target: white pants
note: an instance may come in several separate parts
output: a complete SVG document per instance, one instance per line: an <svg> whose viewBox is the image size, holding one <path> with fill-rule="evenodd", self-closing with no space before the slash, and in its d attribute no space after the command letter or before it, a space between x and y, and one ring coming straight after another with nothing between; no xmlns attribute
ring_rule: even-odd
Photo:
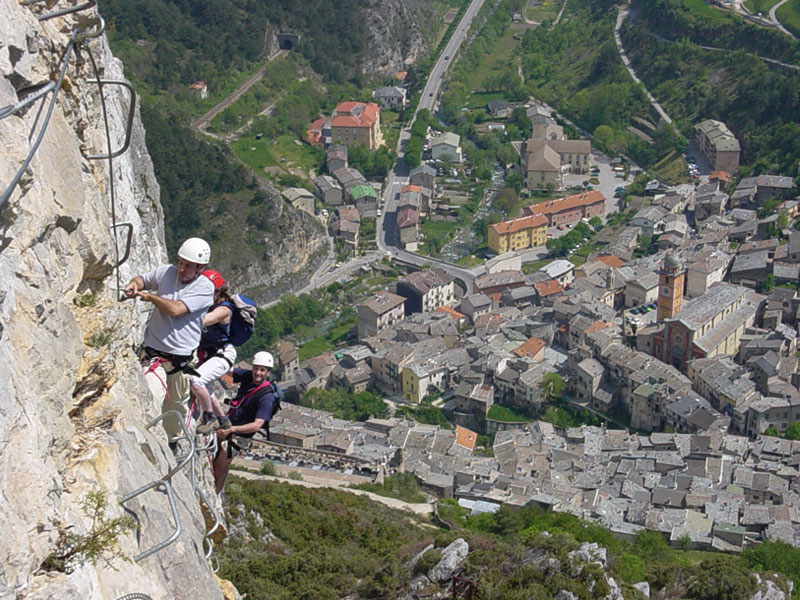
<svg viewBox="0 0 800 600"><path fill-rule="evenodd" d="M214 397L214 383L221 377L229 371L236 360L237 354L235 347L231 344L228 344L215 355L209 358L199 366L196 370L200 375L200 377L195 376L191 377L191 383L196 386L200 386L205 387L210 396Z"/></svg>

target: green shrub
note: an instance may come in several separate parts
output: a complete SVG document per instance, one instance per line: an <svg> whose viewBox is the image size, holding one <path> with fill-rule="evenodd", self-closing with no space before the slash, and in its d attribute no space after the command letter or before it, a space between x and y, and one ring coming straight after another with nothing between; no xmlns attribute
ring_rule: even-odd
<svg viewBox="0 0 800 600"><path fill-rule="evenodd" d="M101 557L107 566L114 568L111 561L115 559L130 561L123 553L119 545L121 537L135 528L135 521L131 516L111 518L106 517L108 502L104 491L94 491L86 494L81 503L82 513L93 522L87 534L74 533L65 528L60 531L55 550L47 556L42 564L43 570L70 573L79 566L87 562L94 566Z"/></svg>
<svg viewBox="0 0 800 600"><path fill-rule="evenodd" d="M426 573L429 571L439 563L442 557L442 551L438 548L433 548L424 553L417 562L414 568L414 573Z"/></svg>
<svg viewBox="0 0 800 600"><path fill-rule="evenodd" d="M262 463L260 470L261 474L269 476L277 476L277 468L274 462L271 460L266 459Z"/></svg>

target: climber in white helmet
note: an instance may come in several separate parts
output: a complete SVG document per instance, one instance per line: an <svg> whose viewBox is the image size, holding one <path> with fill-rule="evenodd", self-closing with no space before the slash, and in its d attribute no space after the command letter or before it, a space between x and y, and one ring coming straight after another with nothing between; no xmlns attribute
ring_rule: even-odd
<svg viewBox="0 0 800 600"><path fill-rule="evenodd" d="M214 475L217 494L222 491L232 461L239 451L249 448L250 439L261 429L265 429L269 440L269 423L280 407L281 392L271 378L271 373L274 366L273 356L269 352L261 351L255 354L252 363L252 369L233 368L233 381L239 385L236 397L231 400L228 414L230 425L226 428L217 429L217 435L220 441L219 448L214 461Z"/></svg>
<svg viewBox="0 0 800 600"><path fill-rule="evenodd" d="M148 385L156 401L161 401L162 413L176 409L185 419L188 409L188 400L190 389L189 364L200 341L204 315L213 302L214 286L208 278L199 276L210 261L210 248L207 242L199 238L188 238L178 250L178 265L163 265L146 274L134 277L125 288L127 298L137 298L153 304L155 308L152 312L144 333L142 360ZM177 452L177 441L183 431L180 422L175 418L167 417L162 422L172 450Z"/></svg>

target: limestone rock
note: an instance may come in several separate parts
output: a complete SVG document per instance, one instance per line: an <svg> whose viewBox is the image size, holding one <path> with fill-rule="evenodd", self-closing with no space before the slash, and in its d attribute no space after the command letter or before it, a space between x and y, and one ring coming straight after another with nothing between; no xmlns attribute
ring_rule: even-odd
<svg viewBox="0 0 800 600"><path fill-rule="evenodd" d="M469 551L468 543L462 538L457 538L442 551L442 557L438 564L431 569L428 573L428 578L434 582L445 582L450 580L457 571L462 561L467 555Z"/></svg>
<svg viewBox="0 0 800 600"><path fill-rule="evenodd" d="M0 502L0 537L13 543L0 544L0 598L115 598L138 591L154 598L219 599L223 597L204 554L205 523L187 469L171 478L181 532L174 544L139 562L83 563L71 573L41 571L40 566L56 548L60 529L85 536L92 524L80 505L89 491L103 490L109 502L108 517L125 515L119 498L165 475L175 462L158 427L148 430L145 424L160 412L150 397L132 347L140 342L148 307L118 302L118 285L166 261L159 190L144 143L144 131L136 114L129 149L113 161L113 173L106 161L89 161L83 155L107 152L98 87L87 61L79 68L74 52L42 141L22 179L0 211L0 374L4 387L0 424L0 480L4 481ZM92 10L39 22L35 15L51 9L42 2L26 6L16 0L0 0L0 106L14 105L25 95L24 86L54 80L74 28L85 28ZM138 520L138 532L121 538L119 548L128 558L167 538L176 526L166 494L154 488L124 505ZM38 104L0 121L0 194L5 189L32 147L29 137L38 113ZM121 148L125 137L129 95L121 86L104 87L112 149ZM88 42L104 79L123 79L122 64L111 55L104 35ZM194 479L220 514L204 456L199 458ZM124 253L126 227L133 229L130 258L116 271L117 258ZM115 195L113 204L110 195L110 176L114 181ZM46 109L52 94L42 100Z"/></svg>
<svg viewBox="0 0 800 600"><path fill-rule="evenodd" d="M573 593L566 590L561 590L555 595L554 600L578 600L578 597Z"/></svg>
<svg viewBox="0 0 800 600"><path fill-rule="evenodd" d="M645 581L646 582L640 582L632 585L634 588L643 594L646 598L650 599L650 588L649 583Z"/></svg>

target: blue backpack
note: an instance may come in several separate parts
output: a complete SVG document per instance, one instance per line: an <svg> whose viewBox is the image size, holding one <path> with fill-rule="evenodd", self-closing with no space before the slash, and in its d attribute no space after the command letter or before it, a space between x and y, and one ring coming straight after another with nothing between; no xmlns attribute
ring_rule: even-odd
<svg viewBox="0 0 800 600"><path fill-rule="evenodd" d="M253 333L255 321L257 313L257 308L254 302L245 296L240 294L234 294L231 299L231 305L232 313L228 337L230 342L235 346L240 346L250 339Z"/></svg>

